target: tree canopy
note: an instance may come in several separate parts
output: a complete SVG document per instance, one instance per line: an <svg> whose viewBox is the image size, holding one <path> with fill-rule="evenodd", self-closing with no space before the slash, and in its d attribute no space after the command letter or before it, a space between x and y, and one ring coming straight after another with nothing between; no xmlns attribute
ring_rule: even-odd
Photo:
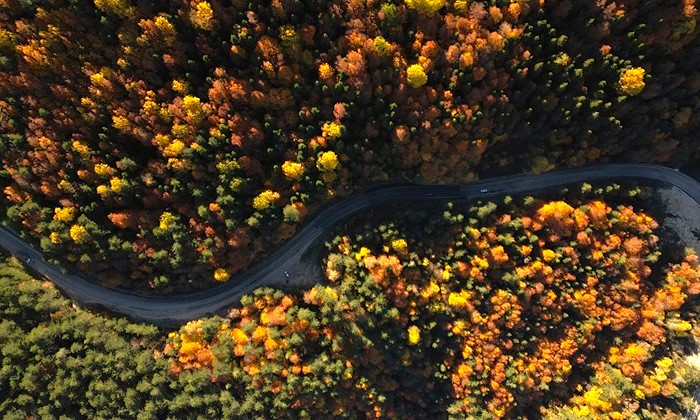
<svg viewBox="0 0 700 420"><path fill-rule="evenodd" d="M698 15L694 1L535 1L395 0L388 2L277 0L266 2L89 0L1 0L0 9L0 207L14 225L35 240L45 254L106 284L159 293L190 291L216 285L220 268L232 276L253 264L293 233L322 204L372 183L391 180L451 183L519 171L540 171L614 159L679 163L698 156L698 89L696 69L700 66Z"/></svg>

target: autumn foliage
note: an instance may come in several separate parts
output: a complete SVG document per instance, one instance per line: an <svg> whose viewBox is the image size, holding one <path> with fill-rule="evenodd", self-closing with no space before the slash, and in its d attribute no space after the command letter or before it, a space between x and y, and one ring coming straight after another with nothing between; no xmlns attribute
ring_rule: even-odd
<svg viewBox="0 0 700 420"><path fill-rule="evenodd" d="M255 397L272 416L290 412L300 415L405 418L441 417L518 418L536 413L548 418L633 418L643 413L670 414L689 394L686 372L693 368L679 355L669 350L677 339L697 334L697 319L684 317L684 310L700 295L700 268L697 255L691 252L675 262L659 264L660 250L657 221L644 212L623 204L610 205L601 199L584 200L530 201L525 205L462 207L450 204L443 210L417 214L392 212L393 223L378 230L374 224L358 225L332 242L326 261L326 283L297 294L264 289L247 298L224 319L215 320L211 335L198 342L216 355L213 367L205 367L209 357L205 351L195 363L183 346L199 325L194 321L172 335L166 350L174 375L197 364L211 371L213 381L235 386L242 402ZM435 233L426 236L423 228Z"/></svg>
<svg viewBox="0 0 700 420"><path fill-rule="evenodd" d="M0 4L0 197L9 221L36 239L45 254L99 278L131 288L179 291L216 284L215 270L221 268L234 276L293 234L304 218L331 197L343 196L368 183L396 179L448 183L512 171L540 171L618 158L640 161L681 161L697 154L698 104L698 14L693 1L582 2L398 0L393 2L317 1L230 2L189 0L154 2L123 0L32 1L2 0ZM56 207L73 211L54 218Z"/></svg>

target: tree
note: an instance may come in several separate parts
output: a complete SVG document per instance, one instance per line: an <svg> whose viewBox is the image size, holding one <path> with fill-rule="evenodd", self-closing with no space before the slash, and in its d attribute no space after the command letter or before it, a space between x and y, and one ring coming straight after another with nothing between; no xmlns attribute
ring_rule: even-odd
<svg viewBox="0 0 700 420"><path fill-rule="evenodd" d="M445 6L445 0L406 0L406 4L410 9L414 9L419 13L427 16L431 16Z"/></svg>
<svg viewBox="0 0 700 420"><path fill-rule="evenodd" d="M327 151L319 154L318 159L317 166L320 171L325 172L330 172L335 170L339 165L338 159L336 154L332 151Z"/></svg>
<svg viewBox="0 0 700 420"><path fill-rule="evenodd" d="M406 76L408 84L412 87L416 88L422 86L426 84L428 79L426 74L422 66L418 64L414 64L409 66L406 72Z"/></svg>
<svg viewBox="0 0 700 420"><path fill-rule="evenodd" d="M253 209L260 211L268 209L273 206L274 203L280 199L280 194L271 190L267 190L262 192L254 198L253 203Z"/></svg>
<svg viewBox="0 0 700 420"><path fill-rule="evenodd" d="M644 79L645 73L645 69L637 67L628 69L623 72L620 77L619 82L620 89L626 94L630 96L634 96L639 94L644 89L645 85Z"/></svg>

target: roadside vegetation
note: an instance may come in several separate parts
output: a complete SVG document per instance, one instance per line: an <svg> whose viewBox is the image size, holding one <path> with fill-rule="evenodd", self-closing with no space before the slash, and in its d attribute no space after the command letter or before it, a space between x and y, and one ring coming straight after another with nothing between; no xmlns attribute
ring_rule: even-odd
<svg viewBox="0 0 700 420"><path fill-rule="evenodd" d="M0 267L0 383L0 414L3 418L94 417L108 418L133 416L152 399L151 392L158 389L158 381L152 382L159 363L153 359L153 348L158 341L158 329L152 326L136 325L121 319L111 319L83 310L79 310L59 294L51 283L38 281L23 271L23 267L15 259L3 257Z"/></svg>
<svg viewBox="0 0 700 420"><path fill-rule="evenodd" d="M286 293L269 289L259 290L212 327L195 320L169 336L165 351L175 375L190 370L210 370L213 379L237 391L244 417L264 412L273 416L338 417L438 418L446 416L484 418L678 418L693 404L691 396L700 384L699 368L685 359L698 339L697 303L700 292L700 269L696 253L677 244L661 244L655 219L638 207L648 202L650 188L621 189L618 184L600 188L585 185L560 199L506 198L500 203L450 203L441 209L399 206L372 213L349 223L327 246L326 282L303 292Z"/></svg>
<svg viewBox="0 0 700 420"><path fill-rule="evenodd" d="M649 197L649 189L586 186L557 198L507 197L499 202L454 202L441 207L389 208L360 216L327 242L324 260L325 278L314 288L296 291L259 289L223 316L194 320L171 332L80 309L61 296L50 283L33 280L11 257L0 264L0 413L6 419L32 416L177 418L204 416L211 418L423 418L428 417L674 419L693 406L690 396L700 385L700 365L687 358L700 338L698 307L700 292L700 266L695 252L659 237L658 222L643 208Z"/></svg>
<svg viewBox="0 0 700 420"><path fill-rule="evenodd" d="M175 293L210 287L233 278L290 236L322 204L372 183L390 180L448 183L505 173L545 170L611 160L682 162L698 155L700 42L695 1L535 1L395 0L390 2L283 0L265 2L89 0L0 0L0 204L5 218L59 263L83 271L104 284L160 293Z"/></svg>
<svg viewBox="0 0 700 420"><path fill-rule="evenodd" d="M205 370L190 371L176 377L169 373L169 364L160 353L165 339L163 332L154 326L133 323L123 318L108 316L79 308L62 296L51 283L38 281L27 274L15 259L2 256L0 263L0 396L0 416L4 419L51 418L87 419L92 418L121 418L176 419L197 417L222 418L222 413L230 413L228 406L235 406L236 402L211 380L211 374Z"/></svg>

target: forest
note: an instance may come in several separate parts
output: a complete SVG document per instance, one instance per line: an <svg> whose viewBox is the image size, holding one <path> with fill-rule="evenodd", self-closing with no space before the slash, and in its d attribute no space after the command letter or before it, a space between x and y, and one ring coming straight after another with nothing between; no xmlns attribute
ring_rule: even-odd
<svg viewBox="0 0 700 420"><path fill-rule="evenodd" d="M55 262L106 285L159 294L188 292L231 280L291 236L320 206L371 184L388 181L454 183L522 171L538 172L596 162L629 161L681 163L700 157L698 105L700 98L698 15L694 0L555 1L533 0L335 0L203 1L69 0L0 0L0 205L5 220Z"/></svg>
<svg viewBox="0 0 700 420"><path fill-rule="evenodd" d="M164 333L154 326L133 323L121 318L111 318L79 308L61 295L52 284L34 279L25 272L17 261L3 256L0 262L0 396L0 416L4 419L53 418L87 419L92 418L119 418L170 419L195 418L209 415L209 418L231 418L228 407L237 405L226 393L212 385L210 372L191 371L176 378L169 374L168 364L159 351L164 341Z"/></svg>
<svg viewBox="0 0 700 420"><path fill-rule="evenodd" d="M373 418L679 419L693 403L691 396L700 385L700 364L686 356L699 338L700 268L697 253L664 236L648 206L652 191L649 187L593 186L586 184L555 197L505 197L498 202L467 201L411 208L404 206L366 213L338 229L325 245L323 281L307 290L258 289L223 316L194 320L170 332L82 310L59 295L50 283L41 283L22 272L18 263L8 258L0 267L0 392L7 397L0 404L0 415L11 419L46 414L71 417L216 418Z"/></svg>

